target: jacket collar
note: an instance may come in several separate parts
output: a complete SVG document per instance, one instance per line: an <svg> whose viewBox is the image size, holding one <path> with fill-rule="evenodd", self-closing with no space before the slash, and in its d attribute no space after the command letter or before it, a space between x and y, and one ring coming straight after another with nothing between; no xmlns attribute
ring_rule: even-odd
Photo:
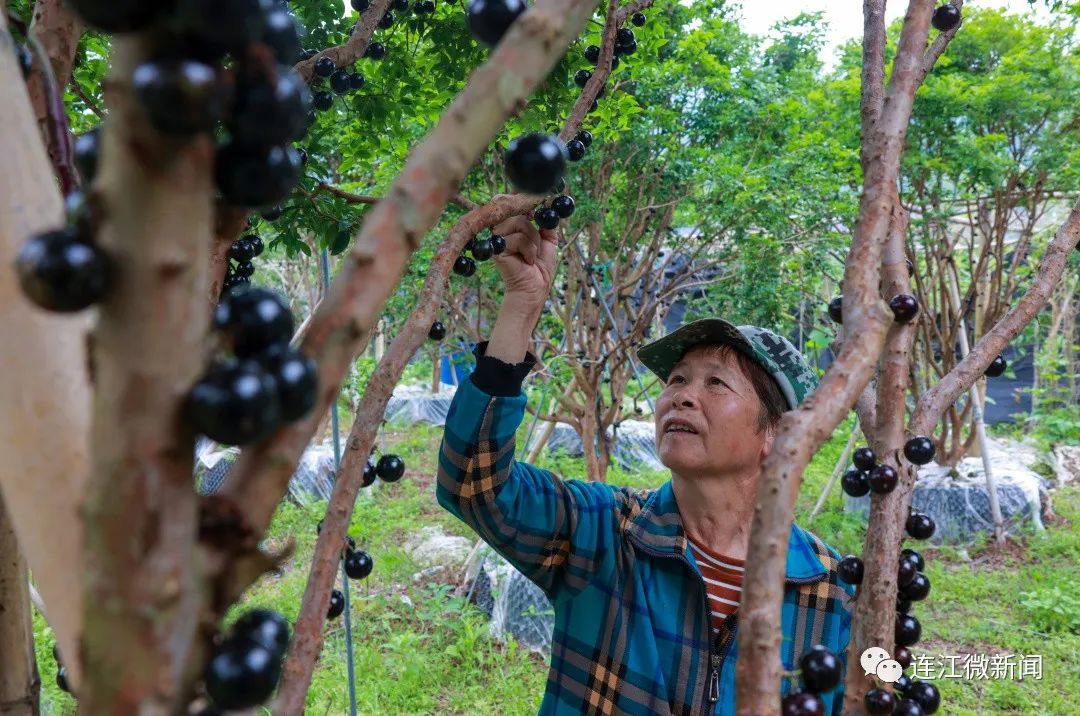
<svg viewBox="0 0 1080 716"><path fill-rule="evenodd" d="M626 529L627 533L640 547L659 556L671 556L684 555L689 547L670 479L648 495L637 514L627 514L628 523ZM828 571L817 555L817 551L811 539L803 530L793 523L790 532L786 564L785 578L787 582L803 583L827 576Z"/></svg>

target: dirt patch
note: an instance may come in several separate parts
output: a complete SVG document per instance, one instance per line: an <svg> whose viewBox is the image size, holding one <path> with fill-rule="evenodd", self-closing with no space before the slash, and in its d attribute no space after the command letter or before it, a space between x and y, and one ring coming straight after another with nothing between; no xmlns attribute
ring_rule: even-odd
<svg viewBox="0 0 1080 716"><path fill-rule="evenodd" d="M1027 547L1026 543L1007 536L1001 545L994 542L989 543L978 555L974 556L970 564L973 568L976 567L988 570L996 570L1015 562L1024 560L1027 554Z"/></svg>

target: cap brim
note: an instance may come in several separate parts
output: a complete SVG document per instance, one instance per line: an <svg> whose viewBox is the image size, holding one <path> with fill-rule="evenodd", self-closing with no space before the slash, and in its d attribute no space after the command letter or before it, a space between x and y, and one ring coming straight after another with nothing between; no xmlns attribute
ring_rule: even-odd
<svg viewBox="0 0 1080 716"><path fill-rule="evenodd" d="M752 359L756 360L753 347L733 323L717 318L709 318L692 322L653 342L641 347L637 352L638 359L665 383L672 369L689 349L701 345L716 345L723 344L732 346Z"/></svg>

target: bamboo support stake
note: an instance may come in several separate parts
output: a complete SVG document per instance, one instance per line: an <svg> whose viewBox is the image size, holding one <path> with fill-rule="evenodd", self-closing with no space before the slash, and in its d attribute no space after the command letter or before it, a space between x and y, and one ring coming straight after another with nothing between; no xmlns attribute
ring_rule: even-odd
<svg viewBox="0 0 1080 716"><path fill-rule="evenodd" d="M986 479L987 490L993 524L995 542L1001 545L1004 541L1004 528L995 479L991 463L984 423L982 402L978 388L979 381L975 381L969 389L969 398L973 407L973 422L975 427ZM962 314L955 263L950 258L948 267L942 267L949 272L949 287L951 307L958 317L961 358L966 357L970 351L965 320Z"/></svg>
<svg viewBox="0 0 1080 716"><path fill-rule="evenodd" d="M853 424L851 432L847 443L826 485L813 508L807 520L808 527L821 509L829 496L838 477L844 472L845 466L849 461L854 449L857 440L860 422L856 419Z"/></svg>

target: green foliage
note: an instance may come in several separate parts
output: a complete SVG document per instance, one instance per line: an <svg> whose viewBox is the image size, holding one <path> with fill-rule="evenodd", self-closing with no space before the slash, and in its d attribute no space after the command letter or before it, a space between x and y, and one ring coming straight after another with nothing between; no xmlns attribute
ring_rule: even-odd
<svg viewBox="0 0 1080 716"><path fill-rule="evenodd" d="M1027 610L1028 617L1037 629L1048 632L1065 631L1080 634L1080 599L1075 594L1074 590L1065 591L1056 585L1048 588L1025 592L1019 595L1020 604Z"/></svg>

